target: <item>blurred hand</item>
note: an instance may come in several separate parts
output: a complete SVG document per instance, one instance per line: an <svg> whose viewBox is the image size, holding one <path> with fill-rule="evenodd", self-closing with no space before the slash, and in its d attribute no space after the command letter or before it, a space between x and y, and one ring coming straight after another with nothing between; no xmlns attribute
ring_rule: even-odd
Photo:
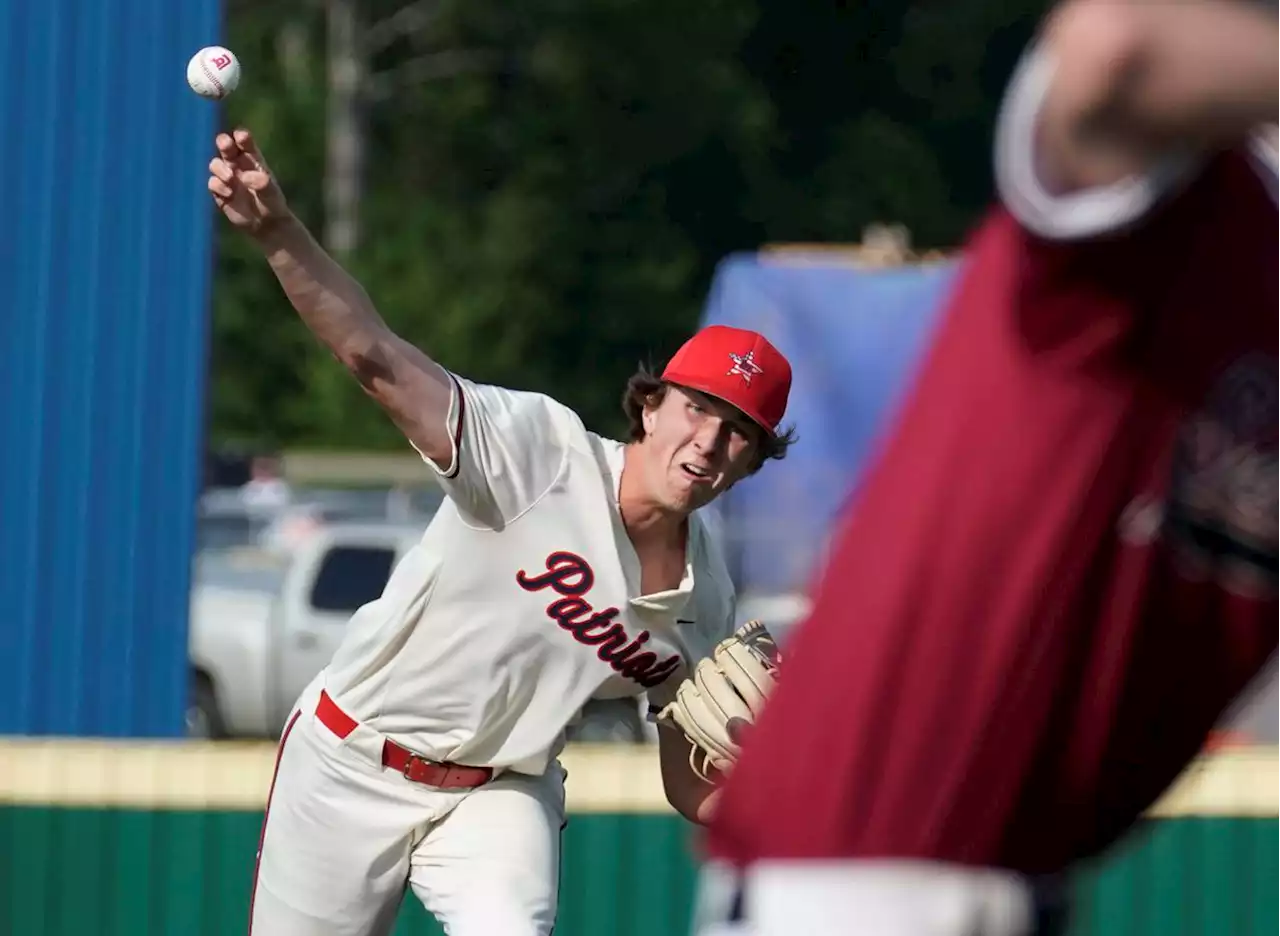
<svg viewBox="0 0 1280 936"><path fill-rule="evenodd" d="M208 188L217 205L233 226L252 236L260 236L291 216L283 192L274 178L248 130L236 129L233 134L219 133L215 142L219 155L211 161Z"/></svg>

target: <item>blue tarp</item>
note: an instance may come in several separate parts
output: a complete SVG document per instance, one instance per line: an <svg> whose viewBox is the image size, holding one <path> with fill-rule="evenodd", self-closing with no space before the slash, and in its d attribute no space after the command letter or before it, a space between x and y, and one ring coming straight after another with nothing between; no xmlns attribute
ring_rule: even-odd
<svg viewBox="0 0 1280 936"><path fill-rule="evenodd" d="M795 424L799 439L783 462L772 462L724 496L717 511L731 568L740 592L773 594L806 590L834 519L865 465L925 349L942 300L954 274L954 263L884 269L859 269L837 255L819 252L812 255L741 254L728 257L717 269L704 314L704 324L725 324L757 330L767 336L793 363L793 384L786 421Z"/></svg>

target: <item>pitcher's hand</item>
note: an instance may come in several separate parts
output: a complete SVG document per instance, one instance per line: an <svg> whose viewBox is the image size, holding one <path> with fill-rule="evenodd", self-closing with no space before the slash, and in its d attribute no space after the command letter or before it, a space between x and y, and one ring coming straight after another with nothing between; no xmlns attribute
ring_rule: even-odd
<svg viewBox="0 0 1280 936"><path fill-rule="evenodd" d="M219 154L211 161L208 188L221 211L234 226L252 236L261 236L291 216L282 191L267 165L248 130L237 129L231 134L219 133L215 142Z"/></svg>

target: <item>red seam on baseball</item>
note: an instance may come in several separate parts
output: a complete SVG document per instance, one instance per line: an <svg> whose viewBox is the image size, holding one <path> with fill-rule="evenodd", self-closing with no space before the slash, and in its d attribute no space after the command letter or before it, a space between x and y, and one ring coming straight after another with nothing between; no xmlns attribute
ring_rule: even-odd
<svg viewBox="0 0 1280 936"><path fill-rule="evenodd" d="M202 70L207 78L213 85L219 96L223 95L224 91L223 87L206 63L202 60L200 64Z"/></svg>

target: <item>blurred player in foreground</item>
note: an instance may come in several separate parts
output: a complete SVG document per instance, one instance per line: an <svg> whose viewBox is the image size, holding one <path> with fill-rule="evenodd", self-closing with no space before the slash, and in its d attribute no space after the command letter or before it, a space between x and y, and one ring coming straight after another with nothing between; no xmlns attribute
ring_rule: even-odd
<svg viewBox="0 0 1280 936"><path fill-rule="evenodd" d="M631 379L623 404L631 424L630 443L612 442L587 431L575 413L545 396L480 385L450 373L390 331L363 290L328 256L293 215L248 131L218 135L208 187L229 221L256 241L302 320L401 428L449 496L419 543L394 570L382 597L356 612L333 660L303 694L283 734L263 829L249 930L262 936L357 936L390 932L406 887L412 889L452 936L532 936L551 932L556 913L564 773L557 761L567 725L590 698L647 697L661 713L659 754L665 791L674 807L692 821L703 821L712 787L680 725L682 706L699 695L689 671L716 682L720 658L735 659L748 627L734 634L734 593L723 561L696 512L741 479L786 453L790 432L780 430L792 378L788 362L762 335L712 326L691 337L658 377L642 372ZM710 724L713 735L728 731L724 720Z"/></svg>
<svg viewBox="0 0 1280 936"><path fill-rule="evenodd" d="M724 784L709 832L699 931L704 934L934 936L1049 932L1037 885L1110 846L1187 766L1222 713L1273 654L1277 643L1277 226L1274 149L1254 132L1277 115L1277 24L1274 7L1223 0L1107 1L1063 3L1051 17L1008 88L994 149L1001 200L968 242L963 270L911 395L837 534L811 613L785 648L778 686Z"/></svg>

